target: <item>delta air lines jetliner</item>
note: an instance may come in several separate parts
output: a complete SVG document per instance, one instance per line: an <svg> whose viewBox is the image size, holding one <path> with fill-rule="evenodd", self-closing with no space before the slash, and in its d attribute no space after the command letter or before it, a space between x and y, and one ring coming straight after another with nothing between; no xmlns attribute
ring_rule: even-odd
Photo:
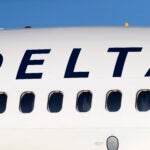
<svg viewBox="0 0 150 150"><path fill-rule="evenodd" d="M150 149L150 55L150 28L98 27L69 27L67 28L27 29L13 30L1 30L0 33L0 150L146 150Z"/></svg>

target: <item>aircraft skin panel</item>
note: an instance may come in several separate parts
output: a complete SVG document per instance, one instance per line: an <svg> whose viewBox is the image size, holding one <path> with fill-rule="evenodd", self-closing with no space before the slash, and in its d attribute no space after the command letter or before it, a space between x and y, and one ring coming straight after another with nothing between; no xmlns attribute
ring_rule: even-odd
<svg viewBox="0 0 150 150"><path fill-rule="evenodd" d="M136 99L138 95L138 91L143 90L149 91L150 87L150 83L149 79L150 73L149 69L150 67L150 28L100 27L70 27L66 28L25 29L13 30L0 30L0 93L3 92L7 94L7 103L5 112L0 115L0 149L5 150L13 149L16 150L34 149L39 150L46 150L50 149L55 150L68 150L66 149L79 150L107 150L106 143L108 137L113 136L117 137L119 141L119 150L125 150L130 149L135 150L148 149L150 145L149 143L150 135L150 115L149 111L139 112L136 107ZM107 93L112 90L118 90L122 93L121 108L116 112L107 111L106 104ZM47 108L49 94L54 91L61 91L63 94L63 99L62 110L57 113L50 113ZM84 113L77 110L76 105L78 94L82 91L90 91L92 94L92 102L90 111ZM22 113L19 109L21 96L24 92L32 92L35 96L34 107L32 113Z"/></svg>
<svg viewBox="0 0 150 150"><path fill-rule="evenodd" d="M116 135L119 140L119 149L124 150L131 149L135 150L148 149L149 145L149 128L143 128L137 129L136 127L134 128L112 128L90 129L57 129L6 129L0 130L1 132L1 141L0 148L4 150L15 149L13 150L18 150L23 149L21 150L32 149L40 150L44 149L47 150L51 149L55 150L66 149L70 149L74 150L78 149L80 150L84 149L91 150L97 150L101 149L103 150L107 150L106 142L107 138L111 135Z"/></svg>

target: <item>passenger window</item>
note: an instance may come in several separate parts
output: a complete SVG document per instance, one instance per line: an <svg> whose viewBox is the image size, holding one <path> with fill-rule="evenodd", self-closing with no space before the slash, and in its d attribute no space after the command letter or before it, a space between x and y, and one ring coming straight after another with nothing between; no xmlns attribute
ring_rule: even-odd
<svg viewBox="0 0 150 150"><path fill-rule="evenodd" d="M78 93L76 107L79 112L87 112L91 109L92 97L92 93L89 91L82 91Z"/></svg>
<svg viewBox="0 0 150 150"><path fill-rule="evenodd" d="M35 96L34 93L30 92L25 92L21 95L20 104L20 111L23 113L29 113L33 111L34 105Z"/></svg>
<svg viewBox="0 0 150 150"><path fill-rule="evenodd" d="M119 111L119 110L121 106L122 93L120 91L116 90L114 91L110 91L107 93L106 100L106 109L111 112L114 112Z"/></svg>
<svg viewBox="0 0 150 150"><path fill-rule="evenodd" d="M146 90L142 90L138 92L137 95L136 104L136 108L140 111L148 111L150 108L150 91Z"/></svg>
<svg viewBox="0 0 150 150"><path fill-rule="evenodd" d="M49 111L53 113L57 113L61 111L63 102L63 93L59 91L56 91L49 94L48 102L48 106L47 106Z"/></svg>
<svg viewBox="0 0 150 150"><path fill-rule="evenodd" d="M4 113L6 109L7 99L7 95L4 93L0 93L0 113Z"/></svg>

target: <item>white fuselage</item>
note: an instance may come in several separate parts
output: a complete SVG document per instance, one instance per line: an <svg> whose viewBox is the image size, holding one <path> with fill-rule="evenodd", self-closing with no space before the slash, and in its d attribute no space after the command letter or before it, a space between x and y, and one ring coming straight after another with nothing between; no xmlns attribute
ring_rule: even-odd
<svg viewBox="0 0 150 150"><path fill-rule="evenodd" d="M0 69L0 92L5 92L7 95L7 104L5 112L0 115L0 150L79 150L107 150L106 141L109 136L114 136L118 138L119 142L119 150L148 150L150 146L150 111L141 112L136 109L136 103L137 91L150 89L150 77L146 74L150 67L150 28L127 28L115 27L111 28L107 27L89 27L73 28L58 28L36 29L8 30L0 30L0 53L3 58ZM119 90L122 94L121 108L116 112L109 112L106 108L106 96L109 90ZM60 112L56 113L49 112L47 108L48 96L53 91L60 91L64 94L62 108ZM91 109L87 112L79 112L76 108L77 95L81 91L91 91L92 95L92 102ZM114 70L119 56L119 52L108 52L109 48L140 48L140 51L134 52L128 52L120 75L119 74L114 75ZM35 95L34 110L30 113L23 113L19 110L20 98L23 92L33 92ZM67 67L72 53L74 49L80 49L80 52L76 60L74 72L89 73L82 77L65 77ZM33 73L42 73L37 79L31 75L31 78L27 78L18 71L22 69L22 64L26 51L49 50L44 53L32 54L25 63L26 67L24 74ZM43 60L43 64L39 64L29 65L29 60Z"/></svg>

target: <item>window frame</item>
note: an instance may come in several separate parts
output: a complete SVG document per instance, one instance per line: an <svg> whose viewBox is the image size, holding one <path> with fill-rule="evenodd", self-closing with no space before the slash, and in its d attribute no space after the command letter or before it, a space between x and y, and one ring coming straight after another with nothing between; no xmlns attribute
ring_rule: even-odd
<svg viewBox="0 0 150 150"><path fill-rule="evenodd" d="M34 92L32 91L27 91L23 92L20 96L19 107L19 111L24 114L29 114L33 112L35 104L35 100L36 96ZM23 112L21 109L21 105L22 97L26 94L33 94L34 95L33 106L32 111L28 112Z"/></svg>
<svg viewBox="0 0 150 150"><path fill-rule="evenodd" d="M91 90L82 90L77 93L76 102L76 108L77 112L82 113L87 113L91 110L92 106L93 96L93 94ZM82 93L84 93L85 92L89 92L91 95L91 100L90 109L88 111L82 112L84 111L79 111L77 104L79 98Z"/></svg>
<svg viewBox="0 0 150 150"><path fill-rule="evenodd" d="M61 112L63 108L64 98L64 93L62 91L58 90L54 91L51 91L48 95L47 108L48 112L54 114L52 113L56 114ZM62 95L62 103L61 108L58 112L54 112L50 111L49 107L49 103L51 95L55 93L61 93Z"/></svg>
<svg viewBox="0 0 150 150"><path fill-rule="evenodd" d="M136 94L135 107L138 112L142 113L150 111L150 109L145 111L140 111L137 106L137 102L139 94L142 92L150 92L150 89L142 89L138 90Z"/></svg>
<svg viewBox="0 0 150 150"><path fill-rule="evenodd" d="M121 90L117 89L113 89L115 90L109 90L106 94L105 107L105 109L109 112L114 113L120 111L122 104L122 99L123 95ZM117 92L121 93L121 101L119 109L116 111L110 111L107 106L109 105L107 105L108 103L108 98L111 92L112 93L113 92Z"/></svg>
<svg viewBox="0 0 150 150"><path fill-rule="evenodd" d="M0 114L2 114L6 112L7 105L8 97L7 93L5 92L0 92L0 96L2 94L6 95L6 101L5 110L1 113Z"/></svg>

